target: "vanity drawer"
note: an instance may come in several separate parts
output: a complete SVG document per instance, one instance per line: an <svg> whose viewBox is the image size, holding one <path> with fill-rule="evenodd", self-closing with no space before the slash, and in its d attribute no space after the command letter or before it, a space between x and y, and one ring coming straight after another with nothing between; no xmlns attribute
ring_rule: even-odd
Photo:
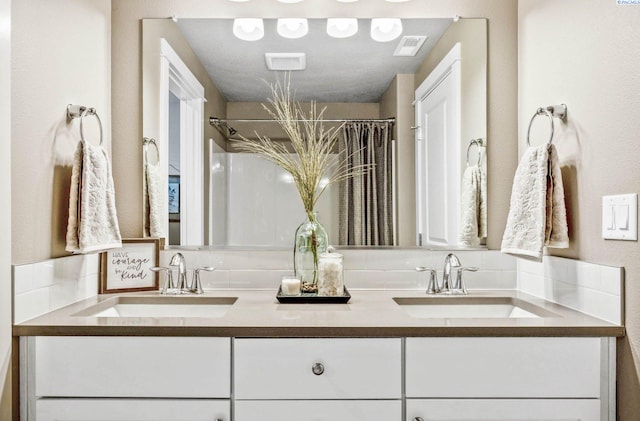
<svg viewBox="0 0 640 421"><path fill-rule="evenodd" d="M482 420L501 421L524 420L549 421L602 421L600 409L600 400L596 399L407 399L405 421L414 421L418 419L429 420L436 420L475 421Z"/></svg>
<svg viewBox="0 0 640 421"><path fill-rule="evenodd" d="M36 403L36 421L56 421L60 420L71 421L177 421L230 421L230 400L178 399L83 399L39 399Z"/></svg>
<svg viewBox="0 0 640 421"><path fill-rule="evenodd" d="M400 421L402 417L402 400L376 400L372 401L360 400L350 400L306 401L302 400L294 401L274 401L236 401L234 411L234 421L331 421Z"/></svg>
<svg viewBox="0 0 640 421"><path fill-rule="evenodd" d="M33 343L35 347L34 357L35 365L35 395L41 397L115 397L222 398L230 396L230 338L180 337L35 337Z"/></svg>
<svg viewBox="0 0 640 421"><path fill-rule="evenodd" d="M400 339L377 338L373 339L331 339L306 338L302 339L237 339L234 343L234 389L236 399L392 399L401 397L402 348ZM313 366L320 363L324 371L320 374L314 374Z"/></svg>
<svg viewBox="0 0 640 421"><path fill-rule="evenodd" d="M601 340L597 338L552 338L548 337L484 338L406 338L406 397L499 398L577 398L600 398Z"/></svg>

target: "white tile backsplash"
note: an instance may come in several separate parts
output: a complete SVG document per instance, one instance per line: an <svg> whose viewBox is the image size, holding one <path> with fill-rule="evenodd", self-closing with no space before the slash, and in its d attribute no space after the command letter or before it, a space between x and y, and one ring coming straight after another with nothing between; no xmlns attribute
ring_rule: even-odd
<svg viewBox="0 0 640 421"><path fill-rule="evenodd" d="M618 324L622 322L622 296L623 269L546 255L541 263L520 259L492 250L475 251L455 251L464 266L477 266L481 270L464 274L467 289L517 289ZM13 266L14 322L18 323L97 294L99 275L99 254L52 259L31 264ZM283 276L293 273L293 255L291 250L256 250L248 251L228 249L221 250L182 249L189 270L204 266L215 266L214 272L200 272L204 289L277 289ZM442 280L442 267L447 251L435 251L415 249L338 249L344 255L345 283L349 289L426 289L428 281L424 272L415 272L415 266L428 266L438 269L438 277ZM161 251L160 264L167 267L170 257L179 250L170 249Z"/></svg>
<svg viewBox="0 0 640 421"><path fill-rule="evenodd" d="M13 286L14 302L13 307L14 323L18 323L32 318L92 296L97 295L99 275L99 254L91 254L65 257L28 264L13 266Z"/></svg>
<svg viewBox="0 0 640 421"><path fill-rule="evenodd" d="M352 249L337 249L344 257L345 283L349 289L426 289L427 283L423 276L415 271L416 266L429 266L437 269L441 280L444 259L448 251L439 251L415 249L372 248ZM290 249L245 251L228 249L224 250L179 250L184 256L189 269L204 266L215 266L217 271L203 274L203 288L277 288L282 275L293 274L293 253ZM479 251L455 251L464 266L473 266L480 267L480 271L475 273L466 273L465 278L470 280L469 289L516 289L516 262L514 257L502 255L499 251L481 250ZM163 250L161 254L161 265L167 266L170 259L178 250Z"/></svg>
<svg viewBox="0 0 640 421"><path fill-rule="evenodd" d="M624 272L623 268L602 265L552 256L545 256L540 263L524 259L517 259L518 274L517 283L517 288L522 291L620 325L623 319L621 294Z"/></svg>

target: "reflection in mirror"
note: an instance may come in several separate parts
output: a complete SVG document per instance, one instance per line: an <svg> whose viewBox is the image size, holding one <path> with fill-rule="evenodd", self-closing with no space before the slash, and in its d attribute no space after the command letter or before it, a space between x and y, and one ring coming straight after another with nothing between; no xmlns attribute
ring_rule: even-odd
<svg viewBox="0 0 640 421"><path fill-rule="evenodd" d="M266 53L305 53L305 69L291 72L291 87L304 108L311 100L326 108L324 116L334 124L391 121L389 177L379 188L388 191L391 239L379 244L414 246L474 247L483 243L480 221L477 241L463 242L461 199L463 176L467 167L467 147L472 139L486 139L486 20L480 19L402 19L402 35L392 41L376 42L370 38L370 19L358 19L358 31L352 37L336 38L327 35L327 19L308 19L308 35L297 39L286 39L277 34L275 19L264 19L264 37L257 41L243 41L233 36L233 19L180 19L177 23L169 19L144 19L143 24L143 134L158 139L164 192L169 190L169 175L176 177L175 166L180 170L180 181L171 183L180 190L179 214L169 213L167 196L158 206L166 216L161 231L171 244L253 247L291 247L296 228L306 218L297 192L287 173L259 157L234 151L233 140L240 134L251 139L256 133L286 142L286 135L269 118L262 105L271 97L269 85L282 77L282 72L268 70ZM170 152L169 120L170 96L158 90L165 79L170 92L174 69L162 70L161 40L169 45L203 89L202 135L199 139L201 149L184 146L182 138ZM455 136L439 147L424 148L424 143L437 146L437 127L427 130L423 120L437 121L445 110L431 107L430 114L413 108L426 96L420 90L457 43L461 53L453 66L458 68L459 97L455 121L441 124L456 124ZM371 230L370 217L363 212L370 208L366 198L361 210L345 200L340 187L335 184L323 195L316 209L332 244L346 243L344 213L364 223L364 231ZM184 170L203 165L201 186L185 180ZM486 161L480 148L471 148L470 157L480 163L486 179ZM145 223L147 227L152 206L145 199ZM189 225L201 235L183 235ZM199 201L182 196L188 188ZM413 45L416 55L393 56L411 50ZM285 56L282 60L288 65L300 63ZM419 163L427 154L434 162ZM439 78L432 86L438 87L445 78ZM182 115L177 126L186 122ZM420 217L430 213L438 217ZM437 206L446 200L447 207Z"/></svg>

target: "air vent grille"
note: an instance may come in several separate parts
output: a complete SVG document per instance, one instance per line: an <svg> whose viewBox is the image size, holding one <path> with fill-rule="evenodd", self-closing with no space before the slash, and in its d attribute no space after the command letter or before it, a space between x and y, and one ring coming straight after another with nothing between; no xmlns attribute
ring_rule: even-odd
<svg viewBox="0 0 640 421"><path fill-rule="evenodd" d="M295 71L304 70L306 67L306 57L305 53L265 53L265 57L267 68L274 71Z"/></svg>
<svg viewBox="0 0 640 421"><path fill-rule="evenodd" d="M415 56L428 37L424 36L403 36L399 42L397 46L393 55L396 56Z"/></svg>

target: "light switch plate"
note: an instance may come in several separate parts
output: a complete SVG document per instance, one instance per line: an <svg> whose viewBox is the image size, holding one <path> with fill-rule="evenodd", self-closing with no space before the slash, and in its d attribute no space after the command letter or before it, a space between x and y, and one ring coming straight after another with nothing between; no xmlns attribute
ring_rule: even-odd
<svg viewBox="0 0 640 421"><path fill-rule="evenodd" d="M626 194L622 195L617 195L603 196L602 203L602 234L604 239L611 239L637 241L638 237L637 226L638 220L637 209L638 207L637 194Z"/></svg>

